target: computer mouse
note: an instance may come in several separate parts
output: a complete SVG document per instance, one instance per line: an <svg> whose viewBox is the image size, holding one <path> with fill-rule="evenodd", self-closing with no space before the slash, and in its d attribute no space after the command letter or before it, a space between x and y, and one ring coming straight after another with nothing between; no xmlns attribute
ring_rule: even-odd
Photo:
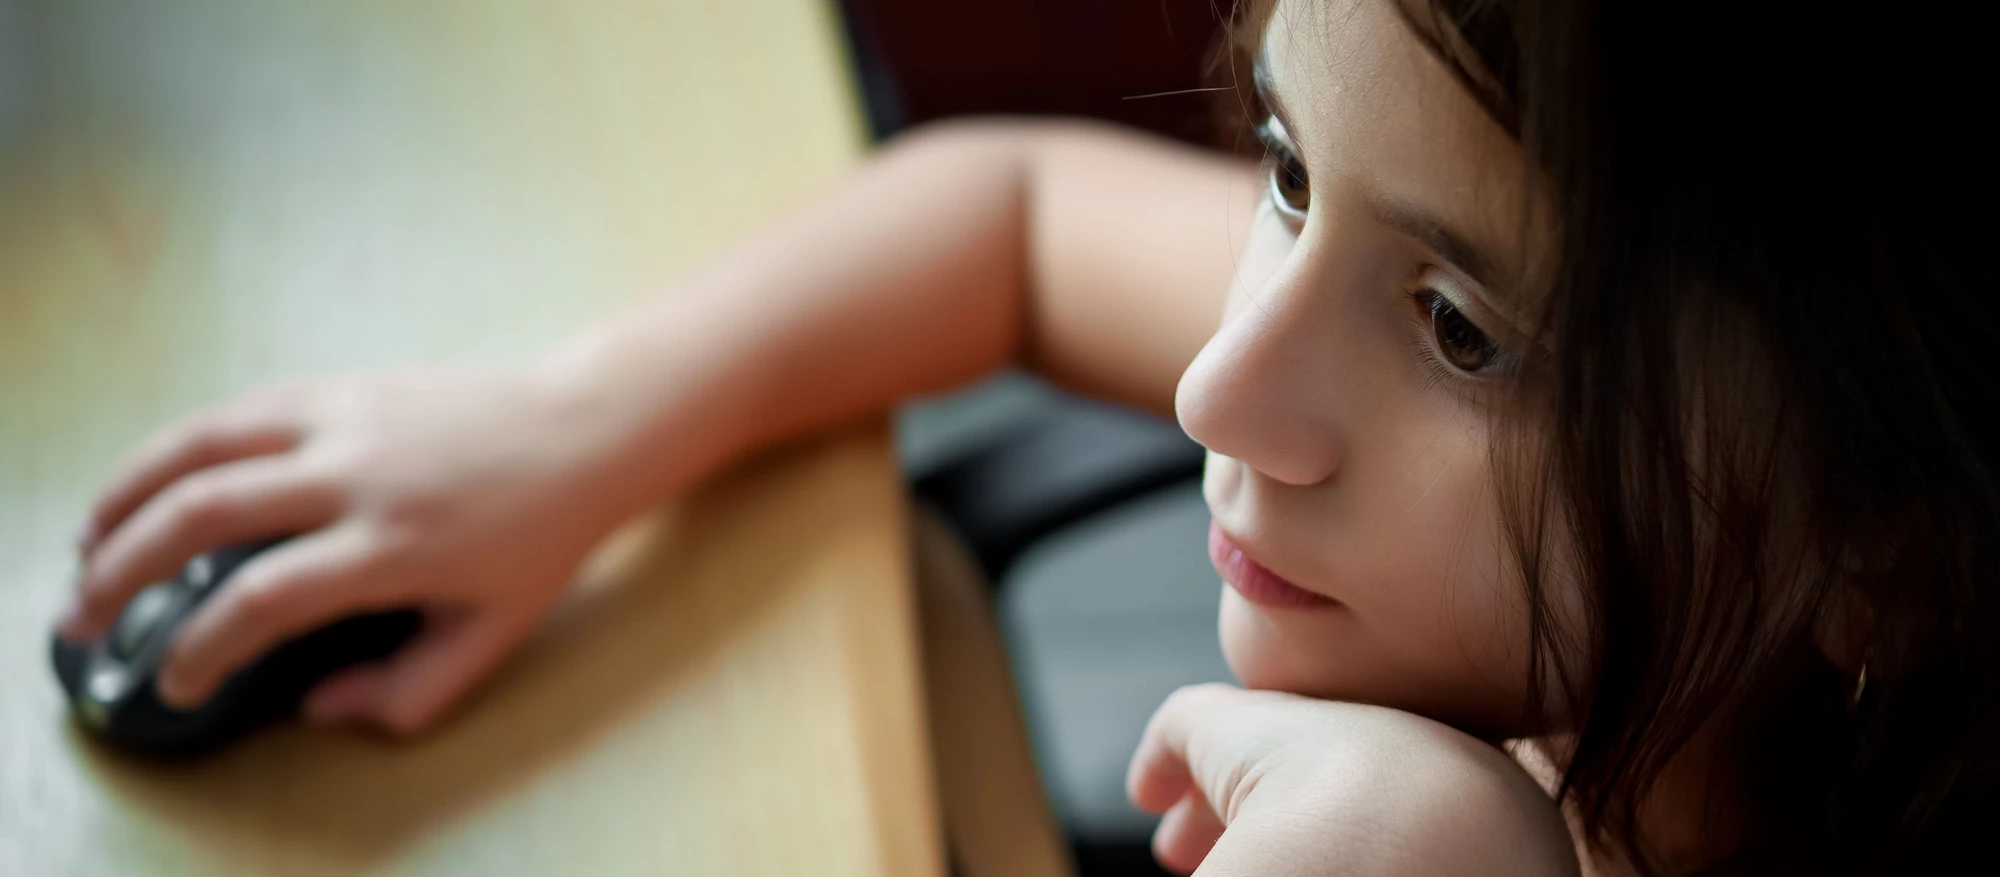
<svg viewBox="0 0 2000 877"><path fill-rule="evenodd" d="M161 703L155 689L155 675L177 630L199 605L228 585L229 578L249 559L283 542L277 540L218 549L194 558L174 579L151 585L133 597L107 632L89 643L69 643L55 636L52 651L55 670L79 723L118 748L151 757L181 759L211 754L269 723L296 714L305 695L317 681L345 667L387 657L420 632L423 616L414 609L363 614L345 618L279 645L233 674L206 703L185 711Z"/></svg>

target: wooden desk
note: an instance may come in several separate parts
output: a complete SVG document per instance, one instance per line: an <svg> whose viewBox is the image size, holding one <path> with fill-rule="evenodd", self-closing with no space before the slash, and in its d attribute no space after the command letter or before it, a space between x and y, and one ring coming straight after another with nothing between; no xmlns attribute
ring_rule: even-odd
<svg viewBox="0 0 2000 877"><path fill-rule="evenodd" d="M136 4L102 0L26 0L0 13L0 874L937 874L942 865L923 730L901 502L885 432L879 428L767 459L643 522L602 554L546 632L437 734L411 746L293 727L270 732L204 765L166 768L135 763L95 747L68 723L48 666L48 627L68 588L70 532L113 465L155 425L271 379L420 361L519 361L804 197L855 159L863 142L832 15L815 0L591 0L507 4L478 0L197 0Z"/></svg>

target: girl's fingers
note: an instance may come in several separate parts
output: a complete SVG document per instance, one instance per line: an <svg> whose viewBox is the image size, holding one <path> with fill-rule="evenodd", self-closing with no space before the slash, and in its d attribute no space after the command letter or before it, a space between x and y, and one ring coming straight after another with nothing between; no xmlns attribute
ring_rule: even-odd
<svg viewBox="0 0 2000 877"><path fill-rule="evenodd" d="M1240 699L1256 696L1227 685L1210 684L1184 687L1171 694L1150 720L1128 771L1127 795L1137 807L1151 813L1163 813L1178 803L1197 780L1191 765L1200 763L1191 757L1192 742L1205 717L1218 713Z"/></svg>
<svg viewBox="0 0 2000 877"><path fill-rule="evenodd" d="M1222 835L1224 826L1199 790L1192 788L1166 812L1153 837L1152 848L1157 861L1169 870L1182 874L1191 874L1198 868Z"/></svg>
<svg viewBox="0 0 2000 877"><path fill-rule="evenodd" d="M152 436L131 456L95 502L77 539L79 552L86 558L94 555L105 539L160 491L193 472L245 458L282 453L296 448L304 431L288 394L270 392L188 418Z"/></svg>
<svg viewBox="0 0 2000 877"><path fill-rule="evenodd" d="M394 658L347 668L330 676L316 684L306 698L303 707L306 718L311 722L327 725L344 725L367 721L378 712L385 701Z"/></svg>
<svg viewBox="0 0 2000 877"><path fill-rule="evenodd" d="M1128 794L1136 805L1149 812L1166 813L1153 838L1154 855L1167 869L1190 874L1210 855L1230 821L1241 817L1244 802L1271 771L1282 771L1280 740L1297 737L1297 705L1304 702L1287 694L1245 691L1225 684L1188 686L1171 694L1150 720L1128 774Z"/></svg>
<svg viewBox="0 0 2000 877"><path fill-rule="evenodd" d="M341 506L340 492L326 479L311 474L293 456L260 456L194 472L152 497L105 540L84 567L74 607L62 623L62 635L73 641L91 638L108 626L131 595L149 585L173 577L197 554L220 546L307 531L326 525L338 516Z"/></svg>
<svg viewBox="0 0 2000 877"><path fill-rule="evenodd" d="M359 526L342 526L308 535L251 559L214 592L177 633L158 677L159 695L168 704L185 708L201 703L237 669L290 639L358 612L388 608L396 599L393 583L369 574L375 547L373 538Z"/></svg>
<svg viewBox="0 0 2000 877"><path fill-rule="evenodd" d="M310 694L305 709L309 718L320 723L370 723L397 735L413 735L428 729L478 681L489 676L525 634L527 626L495 612L429 618L424 633L385 663L352 669L325 681Z"/></svg>

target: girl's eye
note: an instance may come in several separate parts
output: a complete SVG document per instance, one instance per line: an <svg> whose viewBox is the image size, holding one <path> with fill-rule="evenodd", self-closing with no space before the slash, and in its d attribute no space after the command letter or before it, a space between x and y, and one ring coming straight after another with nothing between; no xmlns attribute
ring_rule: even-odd
<svg viewBox="0 0 2000 877"><path fill-rule="evenodd" d="M1257 128L1266 148L1271 176L1271 195L1273 203L1282 211L1295 217L1303 217L1309 210L1311 199L1309 180L1305 167L1286 137L1278 132L1276 120L1272 119Z"/></svg>
<svg viewBox="0 0 2000 877"><path fill-rule="evenodd" d="M1422 290L1414 295L1419 307L1427 313L1433 342L1439 357L1455 369L1471 374L1488 370L1501 360L1504 352L1489 336L1474 324L1447 298L1434 290Z"/></svg>

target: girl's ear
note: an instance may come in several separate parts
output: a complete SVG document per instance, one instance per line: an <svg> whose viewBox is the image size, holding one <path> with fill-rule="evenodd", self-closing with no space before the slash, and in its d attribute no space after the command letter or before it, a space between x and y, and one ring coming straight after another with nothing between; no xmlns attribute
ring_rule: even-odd
<svg viewBox="0 0 2000 877"><path fill-rule="evenodd" d="M1870 596L1869 586L1896 580L1909 546L1901 518L1893 518L1881 522L1865 535L1850 534L1836 551L1836 569L1840 576L1836 591L1815 627L1815 638L1822 655L1835 667L1851 678L1857 677L1869 661L1878 641L1881 620L1876 603Z"/></svg>
<svg viewBox="0 0 2000 877"><path fill-rule="evenodd" d="M1862 589L1852 584L1841 585L1828 611L1820 617L1815 627L1815 637L1821 652L1831 664L1850 677L1857 677L1867 662L1875 640L1876 615Z"/></svg>

